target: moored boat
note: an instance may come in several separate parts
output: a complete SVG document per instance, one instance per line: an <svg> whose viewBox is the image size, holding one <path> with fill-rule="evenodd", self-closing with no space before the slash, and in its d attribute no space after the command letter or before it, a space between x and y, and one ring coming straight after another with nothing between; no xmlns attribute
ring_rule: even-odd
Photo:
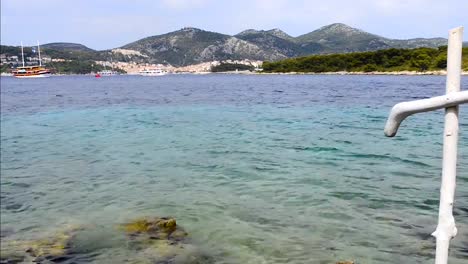
<svg viewBox="0 0 468 264"><path fill-rule="evenodd" d="M104 70L97 72L98 73L94 76L98 78L100 78L98 77L113 76L120 74L118 73L120 72L114 71L112 57L111 58L111 70L108 70L106 67L107 62L104 62L103 65L104 66Z"/></svg>
<svg viewBox="0 0 468 264"><path fill-rule="evenodd" d="M13 76L19 78L34 78L49 77L51 72L46 68L42 65L42 61L41 59L39 41L38 43L38 47L39 65L33 66L25 66L24 60L24 56L23 45L21 42L22 62L22 67L18 67L14 70L12 72Z"/></svg>
<svg viewBox="0 0 468 264"><path fill-rule="evenodd" d="M102 70L104 71L100 71L96 74L100 76L98 77L109 76L113 76L119 74L115 71L111 70Z"/></svg>
<svg viewBox="0 0 468 264"><path fill-rule="evenodd" d="M146 69L139 71L139 75L146 76L159 76L166 75L168 72L159 68L155 68L157 69Z"/></svg>
<svg viewBox="0 0 468 264"><path fill-rule="evenodd" d="M51 72L47 69L41 66L26 66L22 67L19 67L12 71L13 76L19 78L32 78L49 77Z"/></svg>

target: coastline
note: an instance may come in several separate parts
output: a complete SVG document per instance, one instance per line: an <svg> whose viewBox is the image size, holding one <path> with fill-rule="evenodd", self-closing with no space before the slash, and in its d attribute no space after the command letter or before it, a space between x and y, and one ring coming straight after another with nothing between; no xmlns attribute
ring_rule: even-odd
<svg viewBox="0 0 468 264"><path fill-rule="evenodd" d="M167 75L192 74L198 75L213 74L230 74L237 75L235 74L252 75L392 75L411 76L430 75L445 76L447 71L427 71L423 72L411 71L380 72L348 72L344 71L334 72L274 72L260 72L240 71L236 72L232 71L233 72L172 72ZM94 76L94 74L53 74L50 76L81 76L79 75L88 76ZM13 74L3 73L0 76L3 77L13 77ZM468 71L462 71L461 76L468 76ZM138 76L138 74L126 73L128 74L118 74L123 75Z"/></svg>
<svg viewBox="0 0 468 264"><path fill-rule="evenodd" d="M277 75L403 75L407 76L424 75L438 75L443 76L448 73L445 71L427 71L423 72L411 71L404 71L384 72L380 72L376 71L370 72L354 72L340 71L338 72L319 72L321 73L313 72L291 72L271 73L263 72L257 74ZM468 71L462 71L461 76L468 76ZM251 73L256 74L258 73Z"/></svg>

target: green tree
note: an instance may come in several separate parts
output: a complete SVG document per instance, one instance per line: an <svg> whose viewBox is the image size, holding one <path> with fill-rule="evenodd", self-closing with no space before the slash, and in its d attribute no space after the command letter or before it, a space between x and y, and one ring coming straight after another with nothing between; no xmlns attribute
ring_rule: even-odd
<svg viewBox="0 0 468 264"><path fill-rule="evenodd" d="M252 71L254 70L254 67L251 65L240 64L234 63L222 63L219 65L211 67L211 71L214 72L224 72L235 71L240 70L238 71L243 71L247 70Z"/></svg>
<svg viewBox="0 0 468 264"><path fill-rule="evenodd" d="M435 49L428 48L406 49L393 49L370 52L364 52L340 54L320 55L315 55L297 58L293 58L275 62L264 62L263 67L265 72L325 72L346 70L347 71L391 71L414 70L425 71L431 69L444 69L446 66L447 50L446 46ZM463 69L468 70L468 48L464 47L462 52L463 56L462 61L462 65Z"/></svg>
<svg viewBox="0 0 468 264"><path fill-rule="evenodd" d="M445 69L447 66L447 54L440 54L440 55L436 57L435 62L435 67L438 69Z"/></svg>
<svg viewBox="0 0 468 264"><path fill-rule="evenodd" d="M426 54L418 54L412 61L411 63L413 67L417 68L418 70L425 71L428 69L431 64L431 58Z"/></svg>
<svg viewBox="0 0 468 264"><path fill-rule="evenodd" d="M367 72L377 71L377 66L374 64L369 64L365 65L362 69L362 71Z"/></svg>

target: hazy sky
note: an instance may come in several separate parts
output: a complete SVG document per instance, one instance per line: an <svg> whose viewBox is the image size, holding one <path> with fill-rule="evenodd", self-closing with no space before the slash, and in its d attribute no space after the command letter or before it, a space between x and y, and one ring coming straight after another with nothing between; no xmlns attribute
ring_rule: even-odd
<svg viewBox="0 0 468 264"><path fill-rule="evenodd" d="M115 48L144 37L166 33L187 26L228 34L235 34L248 28L261 29L280 28L294 37L311 31L328 24L339 22L390 38L446 37L449 29L456 26L468 26L468 0L312 0L167 0L1 0L1 44L18 45L22 41L27 45L33 45L38 39L41 43L58 42L71 42L80 43L95 49ZM468 36L468 28L465 28L465 36Z"/></svg>

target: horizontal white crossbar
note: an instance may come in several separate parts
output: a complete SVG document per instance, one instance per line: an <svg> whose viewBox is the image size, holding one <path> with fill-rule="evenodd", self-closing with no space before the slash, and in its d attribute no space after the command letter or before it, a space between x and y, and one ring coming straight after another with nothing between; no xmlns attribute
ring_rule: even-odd
<svg viewBox="0 0 468 264"><path fill-rule="evenodd" d="M461 104L468 103L468 91L462 91L450 93L446 95L425 99L406 102L399 103L394 106L391 111L389 117L385 126L384 132L386 136L391 137L395 136L400 125L403 120L407 117L413 114L417 113L430 111L449 107L454 106Z"/></svg>

